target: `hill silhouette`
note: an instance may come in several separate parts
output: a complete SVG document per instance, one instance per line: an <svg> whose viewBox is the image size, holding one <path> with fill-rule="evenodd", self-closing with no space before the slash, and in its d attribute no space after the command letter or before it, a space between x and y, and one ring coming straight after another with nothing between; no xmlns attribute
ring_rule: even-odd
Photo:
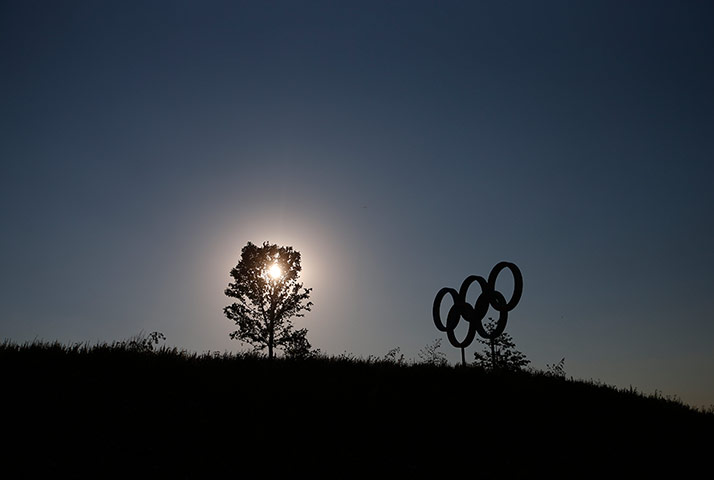
<svg viewBox="0 0 714 480"><path fill-rule="evenodd" d="M271 360L247 354L198 354L166 348L153 351L124 343L98 346L35 343L21 346L7 342L0 346L5 439L10 441L3 451L3 469L15 478L63 477L88 478L141 477L208 478L215 476L326 474L343 476L481 474L521 477L544 473L582 476L594 473L682 473L708 468L714 415L695 410L679 402L614 389L603 385L531 373L490 373L476 368L442 367L343 357Z"/></svg>

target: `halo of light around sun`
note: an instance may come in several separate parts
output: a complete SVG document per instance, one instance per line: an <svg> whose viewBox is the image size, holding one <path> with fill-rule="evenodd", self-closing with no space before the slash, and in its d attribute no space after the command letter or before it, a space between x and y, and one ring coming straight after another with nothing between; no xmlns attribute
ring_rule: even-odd
<svg viewBox="0 0 714 480"><path fill-rule="evenodd" d="M282 274L282 270L278 264L274 264L269 267L268 272L269 276L273 279L278 279Z"/></svg>

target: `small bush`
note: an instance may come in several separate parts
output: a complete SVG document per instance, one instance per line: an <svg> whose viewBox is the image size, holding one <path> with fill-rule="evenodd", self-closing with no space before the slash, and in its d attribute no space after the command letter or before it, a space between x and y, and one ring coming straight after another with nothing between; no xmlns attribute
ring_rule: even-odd
<svg viewBox="0 0 714 480"><path fill-rule="evenodd" d="M444 366L448 364L447 356L441 351L440 351L442 339L436 339L430 344L428 344L418 352L418 356L422 364L437 366Z"/></svg>

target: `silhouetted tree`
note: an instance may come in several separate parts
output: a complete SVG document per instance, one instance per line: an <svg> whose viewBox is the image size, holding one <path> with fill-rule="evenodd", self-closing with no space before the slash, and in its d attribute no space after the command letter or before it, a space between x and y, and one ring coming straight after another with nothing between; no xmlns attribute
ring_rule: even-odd
<svg viewBox="0 0 714 480"><path fill-rule="evenodd" d="M511 371L520 370L527 366L530 362L525 355L516 349L514 341L508 333L504 332L495 338L490 340L477 338L477 341L485 346L484 351L475 353L475 365L491 370L507 370ZM496 323L490 316L484 328L489 332L493 331L496 327Z"/></svg>
<svg viewBox="0 0 714 480"><path fill-rule="evenodd" d="M238 326L238 330L230 334L231 338L250 343L258 352L268 348L268 357L273 359L275 347L281 347L289 356L304 356L309 352L311 347L306 337L307 329L294 329L291 321L291 317L302 317L304 311L310 311L312 303L308 301L312 288L304 289L302 284L298 280L301 269L300 254L291 247L282 247L266 242L260 247L250 242L242 249L240 262L229 273L234 280L224 292L228 296L239 300L224 308L224 314Z"/></svg>

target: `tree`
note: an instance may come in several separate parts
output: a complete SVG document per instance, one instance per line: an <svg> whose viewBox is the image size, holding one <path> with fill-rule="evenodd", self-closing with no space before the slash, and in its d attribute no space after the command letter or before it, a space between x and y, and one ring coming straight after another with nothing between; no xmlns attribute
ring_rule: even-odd
<svg viewBox="0 0 714 480"><path fill-rule="evenodd" d="M306 338L307 329L295 329L290 318L304 316L303 312L311 310L312 303L308 301L312 288L304 288L298 280L301 269L300 254L291 247L282 247L266 242L261 247L249 242L242 250L240 262L229 273L234 280L225 291L225 295L239 300L224 308L224 314L237 325L238 329L230 334L231 338L250 343L258 352L267 348L270 360L274 357L274 349L280 346L289 356L303 356L312 348Z"/></svg>
<svg viewBox="0 0 714 480"><path fill-rule="evenodd" d="M475 364L483 368L491 370L502 370L515 371L520 370L527 366L530 362L525 355L516 349L514 341L508 333L505 332L500 335L492 339L488 340L477 338L477 341L485 346L484 351L475 353ZM485 326L486 330L490 332L494 330L496 326L496 321L489 317L488 322Z"/></svg>

